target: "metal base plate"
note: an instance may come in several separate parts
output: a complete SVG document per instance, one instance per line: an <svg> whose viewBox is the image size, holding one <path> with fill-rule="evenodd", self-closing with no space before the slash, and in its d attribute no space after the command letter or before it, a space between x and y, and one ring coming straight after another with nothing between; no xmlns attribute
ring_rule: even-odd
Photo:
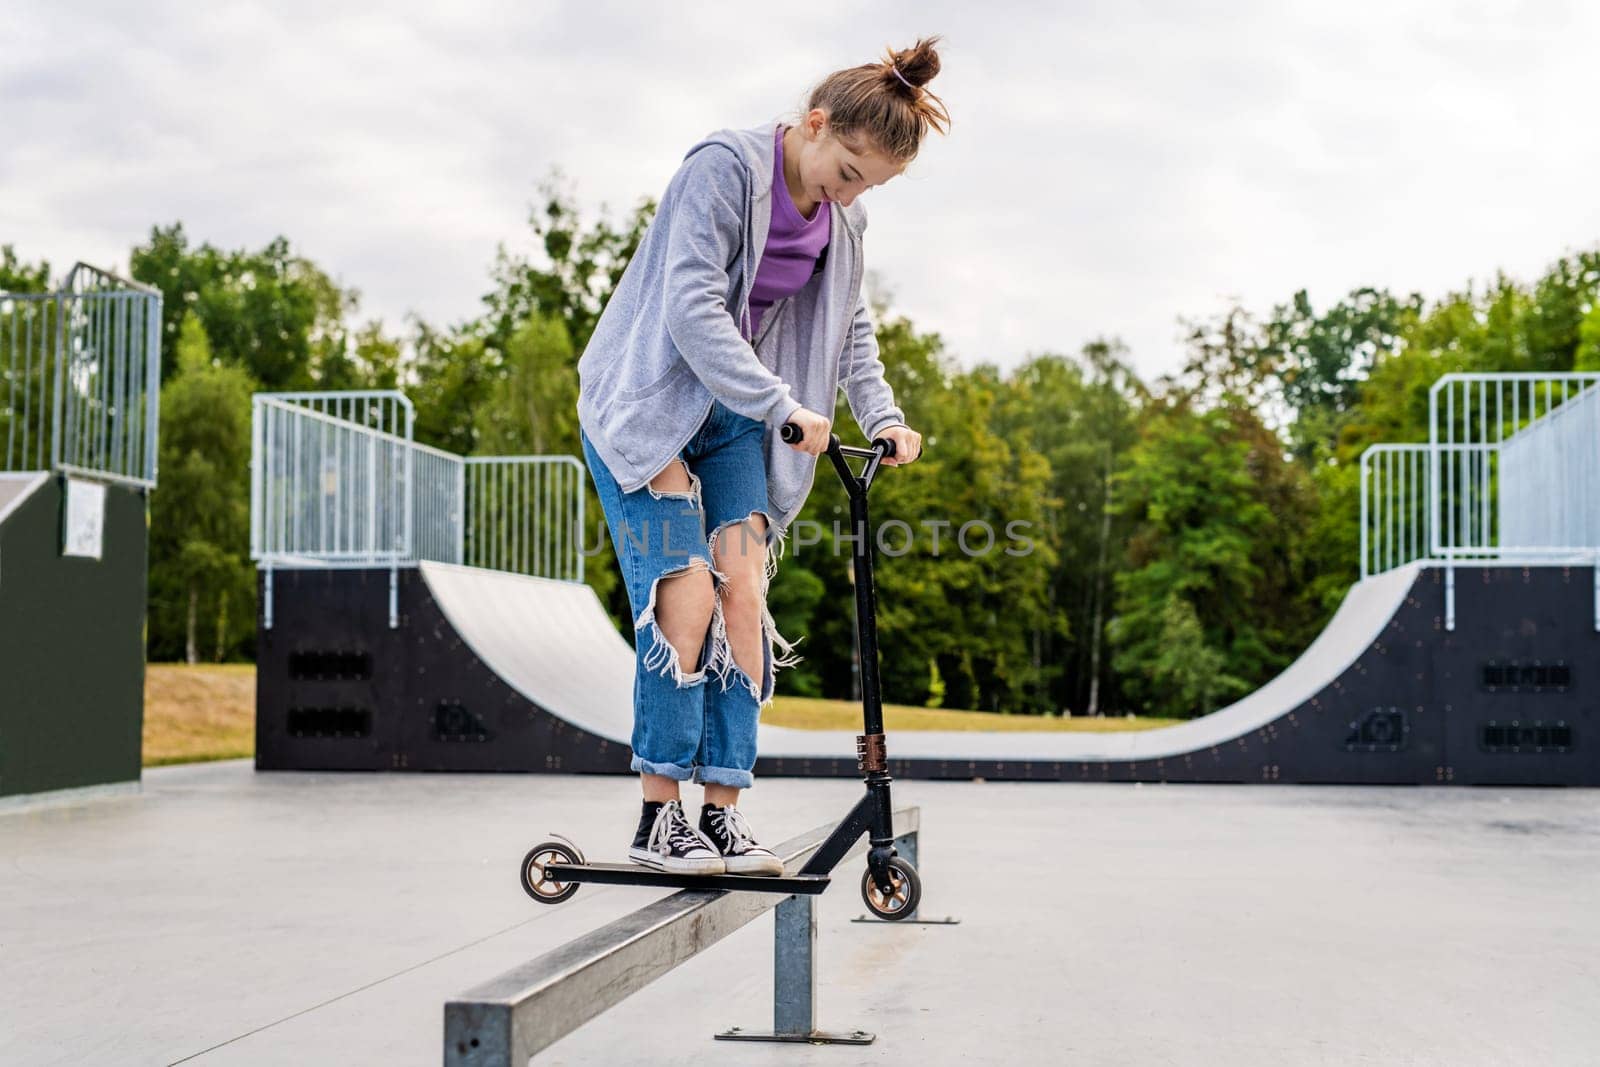
<svg viewBox="0 0 1600 1067"><path fill-rule="evenodd" d="M807 1033L785 1033L746 1031L738 1026L714 1035L716 1040L789 1043L867 1045L875 1041L875 1034L859 1030L844 1033L815 1031Z"/></svg>
<svg viewBox="0 0 1600 1067"><path fill-rule="evenodd" d="M867 915L861 915L849 921L853 923L861 923L885 925L959 925L961 920L954 917L932 918L912 918L897 920L887 920Z"/></svg>
<svg viewBox="0 0 1600 1067"><path fill-rule="evenodd" d="M666 872L635 864L612 864L596 863L576 865L553 863L545 867L547 876L559 882L593 883L731 891L749 891L784 894L819 895L826 889L830 881L827 876L804 875L769 876L751 875L700 875Z"/></svg>

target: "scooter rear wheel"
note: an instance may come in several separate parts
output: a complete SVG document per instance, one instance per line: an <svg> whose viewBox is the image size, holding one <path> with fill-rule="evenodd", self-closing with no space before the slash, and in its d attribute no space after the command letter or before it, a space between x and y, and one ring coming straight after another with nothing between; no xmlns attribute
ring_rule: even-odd
<svg viewBox="0 0 1600 1067"><path fill-rule="evenodd" d="M870 869L864 872L861 890L864 903L870 912L881 919L893 921L906 918L914 914L920 902L921 889L920 878L913 865L903 857L895 856L887 861L891 890L886 894L878 887Z"/></svg>
<svg viewBox="0 0 1600 1067"><path fill-rule="evenodd" d="M520 881L526 893L538 902L553 905L567 900L577 892L580 883L558 881L547 874L545 868L552 863L580 865L584 862L578 850L562 842L548 841L535 846L525 857L520 872Z"/></svg>

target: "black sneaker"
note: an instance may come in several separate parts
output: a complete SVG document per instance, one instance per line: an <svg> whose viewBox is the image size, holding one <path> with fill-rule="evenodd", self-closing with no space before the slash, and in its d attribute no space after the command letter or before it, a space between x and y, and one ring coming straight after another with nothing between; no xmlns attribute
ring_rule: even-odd
<svg viewBox="0 0 1600 1067"><path fill-rule="evenodd" d="M701 833L712 841L721 853L728 874L781 875L785 872L782 860L769 849L757 843L745 816L732 805L720 808L706 803L702 809L699 828Z"/></svg>
<svg viewBox="0 0 1600 1067"><path fill-rule="evenodd" d="M725 864L715 847L689 823L678 799L666 802L645 802L638 831L628 854L632 862L674 873L711 875L725 873Z"/></svg>

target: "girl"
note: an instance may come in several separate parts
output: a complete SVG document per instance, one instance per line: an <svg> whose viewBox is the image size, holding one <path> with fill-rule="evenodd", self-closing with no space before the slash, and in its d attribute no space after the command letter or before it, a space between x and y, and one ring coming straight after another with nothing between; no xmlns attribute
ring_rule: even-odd
<svg viewBox="0 0 1600 1067"><path fill-rule="evenodd" d="M874 63L835 72L814 88L799 122L716 132L692 148L674 177L578 363L580 436L631 602L637 651L632 769L640 773L645 803L629 858L644 865L685 873L782 874L782 861L760 844L736 803L740 789L752 787L760 708L772 699L775 669L796 663L791 644L779 635L764 601L787 528L803 505L829 437L836 394L842 386L855 420L868 439L891 438L899 465L919 457L921 436L907 426L884 375L868 309L862 296L864 211L857 198L905 170L930 126L946 133L949 114L924 87L940 70L935 37ZM678 788L687 779L703 784L705 800L697 828L683 812ZM786 421L803 429L802 442L785 445L777 432Z"/></svg>

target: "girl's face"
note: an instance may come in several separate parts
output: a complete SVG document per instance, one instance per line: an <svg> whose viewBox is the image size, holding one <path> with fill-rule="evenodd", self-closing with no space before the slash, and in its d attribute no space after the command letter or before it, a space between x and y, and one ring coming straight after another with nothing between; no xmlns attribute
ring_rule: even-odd
<svg viewBox="0 0 1600 1067"><path fill-rule="evenodd" d="M881 185L904 171L906 163L893 161L864 143L852 144L835 137L827 121L827 111L814 108L791 133L799 136L798 152L791 152L786 141L786 171L792 158L797 167L801 186L808 198L821 201L835 201L846 207L868 189Z"/></svg>

